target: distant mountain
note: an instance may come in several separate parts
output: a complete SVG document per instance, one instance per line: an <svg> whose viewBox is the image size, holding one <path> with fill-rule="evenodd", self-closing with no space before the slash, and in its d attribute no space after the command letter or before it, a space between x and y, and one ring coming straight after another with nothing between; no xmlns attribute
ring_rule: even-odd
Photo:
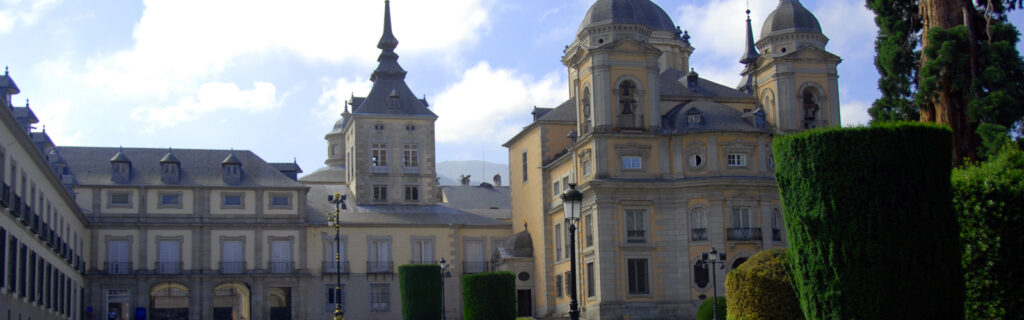
<svg viewBox="0 0 1024 320"><path fill-rule="evenodd" d="M470 185L478 185L482 182L493 183L493 177L496 173L501 175L501 185L508 186L509 176L509 165L477 160L466 160L464 161L444 161L436 164L437 175L440 179L441 185L459 185L459 179L461 175L470 175Z"/></svg>

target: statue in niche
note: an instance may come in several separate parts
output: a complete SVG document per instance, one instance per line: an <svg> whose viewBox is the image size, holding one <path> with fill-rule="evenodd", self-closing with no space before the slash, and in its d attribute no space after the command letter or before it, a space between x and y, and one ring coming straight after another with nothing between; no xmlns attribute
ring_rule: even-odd
<svg viewBox="0 0 1024 320"><path fill-rule="evenodd" d="M803 105L805 112L805 120L812 120L816 119L816 114L819 110L819 106L816 102L813 94L810 90L806 90L803 95Z"/></svg>
<svg viewBox="0 0 1024 320"><path fill-rule="evenodd" d="M637 102L635 95L636 93L636 86L630 81L624 81L619 87L619 95L620 113L618 117L620 127L631 128L635 126L635 118L634 113L636 112Z"/></svg>

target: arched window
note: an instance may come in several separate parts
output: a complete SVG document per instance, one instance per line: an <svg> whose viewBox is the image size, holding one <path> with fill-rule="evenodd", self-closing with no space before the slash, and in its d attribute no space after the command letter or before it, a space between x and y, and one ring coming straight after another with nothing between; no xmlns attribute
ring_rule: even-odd
<svg viewBox="0 0 1024 320"><path fill-rule="evenodd" d="M802 95L802 103L804 115L804 125L805 129L809 129L819 127L817 119L820 108L818 101L819 99L815 91L811 86L803 90Z"/></svg>
<svg viewBox="0 0 1024 320"><path fill-rule="evenodd" d="M698 288L706 288L709 282L709 271L708 264L703 262L698 259L693 268L693 275L694 281Z"/></svg>
<svg viewBox="0 0 1024 320"><path fill-rule="evenodd" d="M708 239L707 226L707 219L705 211L703 207L693 208L690 215L691 233L691 241L705 241Z"/></svg>
<svg viewBox="0 0 1024 320"><path fill-rule="evenodd" d="M736 269L738 267L748 259L744 257L745 258L739 258L735 260L734 261L732 265L730 270Z"/></svg>
<svg viewBox="0 0 1024 320"><path fill-rule="evenodd" d="M591 122L591 104L590 87L584 87L583 92L581 99L583 118L584 122L582 127L582 131L584 134L589 133L592 125Z"/></svg>
<svg viewBox="0 0 1024 320"><path fill-rule="evenodd" d="M632 128L636 126L635 121L635 113L637 112L638 104L638 95L636 86L631 80L625 80L619 85L618 92L620 109L619 110L619 121L618 126L626 128Z"/></svg>

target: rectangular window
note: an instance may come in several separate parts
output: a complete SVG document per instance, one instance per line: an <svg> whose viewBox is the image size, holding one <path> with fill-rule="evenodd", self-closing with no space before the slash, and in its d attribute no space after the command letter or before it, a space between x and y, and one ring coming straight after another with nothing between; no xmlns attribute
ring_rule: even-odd
<svg viewBox="0 0 1024 320"><path fill-rule="evenodd" d="M131 207L131 192L109 192L109 206L114 207Z"/></svg>
<svg viewBox="0 0 1024 320"><path fill-rule="evenodd" d="M336 306L340 304L344 310L345 304L345 297L344 293L345 285L343 284L338 288L336 284L326 285L326 298L325 311L329 312L335 310Z"/></svg>
<svg viewBox="0 0 1024 320"><path fill-rule="evenodd" d="M27 292L26 288L27 282L26 270L27 264L27 248L24 244L20 245L18 260L18 281L19 279L18 288L18 295L23 298L27 297Z"/></svg>
<svg viewBox="0 0 1024 320"><path fill-rule="evenodd" d="M582 161L582 172L584 176L589 175L590 175L592 171L591 166L591 161L588 157Z"/></svg>
<svg viewBox="0 0 1024 320"><path fill-rule="evenodd" d="M130 246L129 240L112 240L108 242L107 255L107 271L111 274L127 274L131 271Z"/></svg>
<svg viewBox="0 0 1024 320"><path fill-rule="evenodd" d="M727 156L727 165L730 167L742 167L746 166L746 154L740 153L729 153Z"/></svg>
<svg viewBox="0 0 1024 320"><path fill-rule="evenodd" d="M587 291L587 297L596 297L595 284L594 262L587 262L586 267L586 271L587 283L586 287Z"/></svg>
<svg viewBox="0 0 1024 320"><path fill-rule="evenodd" d="M6 247L7 239L6 230L0 227L0 288L3 288L5 286L6 276Z"/></svg>
<svg viewBox="0 0 1024 320"><path fill-rule="evenodd" d="M270 266L270 273L291 273L293 269L292 248L292 242L289 240L271 240L270 243L271 247Z"/></svg>
<svg viewBox="0 0 1024 320"><path fill-rule="evenodd" d="M644 211L642 210L626 210L626 224L627 242L640 243L645 242L645 233L646 229Z"/></svg>
<svg viewBox="0 0 1024 320"><path fill-rule="evenodd" d="M568 190L569 188L569 177L567 176L563 177L562 178L562 182L563 190Z"/></svg>
<svg viewBox="0 0 1024 320"><path fill-rule="evenodd" d="M17 264L17 250L18 246L17 242L17 238L12 235L8 244L7 272L7 286L9 292L14 292L16 287L17 272L16 268Z"/></svg>
<svg viewBox="0 0 1024 320"><path fill-rule="evenodd" d="M569 229L570 225L571 224L567 223L564 226L564 234L566 238L565 242L564 243L564 250L566 258L568 258L570 254L570 234Z"/></svg>
<svg viewBox="0 0 1024 320"><path fill-rule="evenodd" d="M30 249L28 259L29 257L28 264L27 276L28 288L28 297L30 302L35 302L36 294L36 280L35 282L36 276L35 270L36 268L36 256L35 252Z"/></svg>
<svg viewBox="0 0 1024 320"><path fill-rule="evenodd" d="M558 196L561 194L560 183L557 181L552 183L552 194L557 197Z"/></svg>
<svg viewBox="0 0 1024 320"><path fill-rule="evenodd" d="M373 200L376 201L386 201L387 199L387 186L385 185L374 185L373 188Z"/></svg>
<svg viewBox="0 0 1024 320"><path fill-rule="evenodd" d="M221 273L238 274L243 272L245 268L244 251L244 244L242 240L224 240L222 243L222 258Z"/></svg>
<svg viewBox="0 0 1024 320"><path fill-rule="evenodd" d="M628 294L650 294L649 288L647 264L648 260L646 259L627 259L628 287Z"/></svg>
<svg viewBox="0 0 1024 320"><path fill-rule="evenodd" d="M182 192L158 192L159 202L158 208L181 208L182 204L181 202Z"/></svg>
<svg viewBox="0 0 1024 320"><path fill-rule="evenodd" d="M481 240L467 240L464 244L464 257L465 255L464 264L464 273L468 274L473 273L480 273L488 271L489 264L485 258L485 241Z"/></svg>
<svg viewBox="0 0 1024 320"><path fill-rule="evenodd" d="M732 228L750 228L751 226L750 207L733 207L732 214Z"/></svg>
<svg viewBox="0 0 1024 320"><path fill-rule="evenodd" d="M390 239L370 239L368 244L367 273L392 273L393 271L390 252Z"/></svg>
<svg viewBox="0 0 1024 320"><path fill-rule="evenodd" d="M567 295L572 293L572 286L570 282L572 278L570 277L570 273L568 272L564 272L564 274L562 278L564 279L564 285Z"/></svg>
<svg viewBox="0 0 1024 320"><path fill-rule="evenodd" d="M418 187L416 186L406 186L405 189L405 200L408 201L417 201L419 200L418 193Z"/></svg>
<svg viewBox="0 0 1024 320"><path fill-rule="evenodd" d="M433 241L429 239L416 239L412 241L412 263L417 264L433 264L434 259L433 250Z"/></svg>
<svg viewBox="0 0 1024 320"><path fill-rule="evenodd" d="M181 240L157 240L158 249L157 272L159 274L179 274L181 271Z"/></svg>
<svg viewBox="0 0 1024 320"><path fill-rule="evenodd" d="M418 144L405 144L403 147L403 163L405 167L418 167Z"/></svg>
<svg viewBox="0 0 1024 320"><path fill-rule="evenodd" d="M521 163L522 169L522 179L524 182L528 181L528 161L527 152L524 151L522 154L522 159Z"/></svg>
<svg viewBox="0 0 1024 320"><path fill-rule="evenodd" d="M387 144L383 143L372 143L371 146L371 167L387 167Z"/></svg>
<svg viewBox="0 0 1024 320"><path fill-rule="evenodd" d="M561 259L562 255L562 240L561 231L562 229L560 224L556 224L554 227L554 235L555 257L556 261Z"/></svg>
<svg viewBox="0 0 1024 320"><path fill-rule="evenodd" d="M279 194L271 193L270 196L270 206L274 208L291 208L291 196L288 194Z"/></svg>
<svg viewBox="0 0 1024 320"><path fill-rule="evenodd" d="M334 236L325 236L324 239L323 258L324 256L323 267L326 273L337 273L338 269L341 268L342 273L348 273L347 248L345 238L341 238L340 242L336 241ZM340 259L336 262L335 260L336 255Z"/></svg>
<svg viewBox="0 0 1024 320"><path fill-rule="evenodd" d="M632 170L638 170L642 169L642 158L639 156L622 156L621 159L623 169Z"/></svg>
<svg viewBox="0 0 1024 320"><path fill-rule="evenodd" d="M593 245L593 225L592 215L586 215L584 218L585 246L589 247Z"/></svg>
<svg viewBox="0 0 1024 320"><path fill-rule="evenodd" d="M374 312L388 312L390 308L390 295L389 284L371 284L370 287L371 311Z"/></svg>
<svg viewBox="0 0 1024 320"><path fill-rule="evenodd" d="M244 207L244 195L240 193L222 193L222 203L223 207L229 207L240 208Z"/></svg>
<svg viewBox="0 0 1024 320"><path fill-rule="evenodd" d="M555 280L556 291L557 293L557 297L562 297L564 294L563 280L563 276L561 275L556 275Z"/></svg>

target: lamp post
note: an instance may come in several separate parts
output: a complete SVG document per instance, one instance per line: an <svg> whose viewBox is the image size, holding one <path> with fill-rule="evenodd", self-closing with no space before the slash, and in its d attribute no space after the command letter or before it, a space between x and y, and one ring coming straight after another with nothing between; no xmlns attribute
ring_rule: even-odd
<svg viewBox="0 0 1024 320"><path fill-rule="evenodd" d="M334 315L334 320L344 320L344 311L340 299L341 286L340 271L341 262L340 237L340 216L341 210L347 209L345 202L347 196L336 193L333 195L328 195L328 201L336 206L336 211L329 215L328 224L332 226L336 233L335 241L336 247L335 257L336 277L337 280L336 287L333 293L336 304Z"/></svg>
<svg viewBox="0 0 1024 320"><path fill-rule="evenodd" d="M569 314L571 320L578 320L580 315L577 299L576 271L575 234L576 228L575 223L579 221L580 215L580 211L583 195L577 190L575 183L569 183L569 189L561 196L563 203L563 209L566 223L569 225L570 257L571 268L570 273L570 292L571 298Z"/></svg>
<svg viewBox="0 0 1024 320"><path fill-rule="evenodd" d="M446 320L445 299L444 286L445 288L445 279L451 277L450 269L450 265L446 261L444 257L442 257L439 262L441 269L442 290L441 294L442 300L442 310L441 319Z"/></svg>
<svg viewBox="0 0 1024 320"><path fill-rule="evenodd" d="M717 316L718 312L717 303L717 290L716 269L715 271L716 264L720 265L719 269L724 269L726 258L726 252L719 252L714 248L712 247L709 252L705 252L701 254L701 263L710 264L709 270L712 274L713 296L713 319L718 320Z"/></svg>

